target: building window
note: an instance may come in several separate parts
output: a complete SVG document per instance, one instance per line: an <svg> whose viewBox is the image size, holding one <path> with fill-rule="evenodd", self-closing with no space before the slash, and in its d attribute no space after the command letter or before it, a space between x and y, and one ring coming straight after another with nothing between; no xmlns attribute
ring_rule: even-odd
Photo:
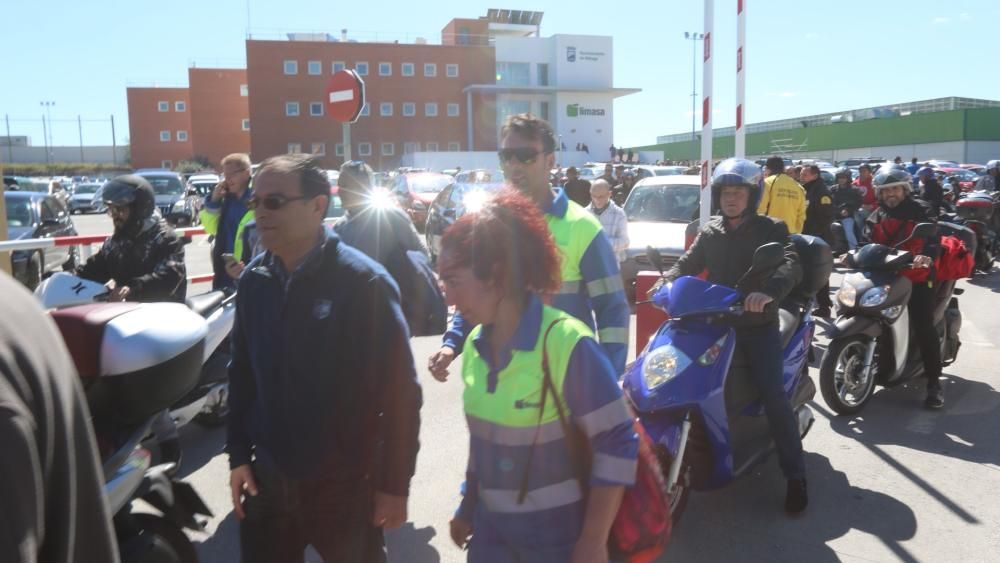
<svg viewBox="0 0 1000 563"><path fill-rule="evenodd" d="M459 27L459 35L457 43L460 45L470 45L470 27Z"/></svg>
<svg viewBox="0 0 1000 563"><path fill-rule="evenodd" d="M163 142L169 142L171 139L171 134L169 130L162 130L164 131L160 131L160 141Z"/></svg>
<svg viewBox="0 0 1000 563"><path fill-rule="evenodd" d="M355 66L356 73L361 76L368 76L368 62L357 62Z"/></svg>
<svg viewBox="0 0 1000 563"><path fill-rule="evenodd" d="M165 101L159 101L158 104L158 111L161 112L168 112L169 110L169 102Z"/></svg>
<svg viewBox="0 0 1000 563"><path fill-rule="evenodd" d="M186 110L186 103L183 101L176 101L174 105L176 113L177 112L185 112Z"/></svg>
<svg viewBox="0 0 1000 563"><path fill-rule="evenodd" d="M424 63L423 68L423 75L426 77L435 77L437 72L437 67L436 63Z"/></svg>
<svg viewBox="0 0 1000 563"><path fill-rule="evenodd" d="M248 85L246 84L241 84L240 87L240 96L243 97L247 97L248 95Z"/></svg>
<svg viewBox="0 0 1000 563"><path fill-rule="evenodd" d="M318 156L325 156L326 154L325 147L325 143L312 143L312 154Z"/></svg>
<svg viewBox="0 0 1000 563"><path fill-rule="evenodd" d="M456 103L447 103L447 115L450 117L458 117L460 114L460 104Z"/></svg>
<svg viewBox="0 0 1000 563"><path fill-rule="evenodd" d="M188 139L188 133L185 131L180 130L176 132L176 140L179 142L186 142Z"/></svg>
<svg viewBox="0 0 1000 563"><path fill-rule="evenodd" d="M411 77L409 76L414 76L415 72L415 67L414 63L402 63L401 68L401 72L402 76Z"/></svg>
<svg viewBox="0 0 1000 563"><path fill-rule="evenodd" d="M461 146L460 143L456 142L450 142L448 145L448 150L452 152L457 152L461 150Z"/></svg>
<svg viewBox="0 0 1000 563"><path fill-rule="evenodd" d="M499 85L505 85L526 86L530 85L530 63L496 62L496 83Z"/></svg>
<svg viewBox="0 0 1000 563"><path fill-rule="evenodd" d="M541 101L539 104L539 117L544 120L549 120L549 102L545 101Z"/></svg>
<svg viewBox="0 0 1000 563"><path fill-rule="evenodd" d="M297 61L293 60L285 60L283 64L284 72L285 75L296 75L298 71Z"/></svg>
<svg viewBox="0 0 1000 563"><path fill-rule="evenodd" d="M425 143L426 151L431 152L437 152L439 149L439 144L436 142L429 142Z"/></svg>
<svg viewBox="0 0 1000 563"><path fill-rule="evenodd" d="M345 69L347 67L343 61L333 61L331 67L331 73L335 73Z"/></svg>
<svg viewBox="0 0 1000 563"><path fill-rule="evenodd" d="M288 143L287 148L287 152L290 154L294 154L301 153L301 143Z"/></svg>
<svg viewBox="0 0 1000 563"><path fill-rule="evenodd" d="M300 112L299 103L297 102L285 102L285 112L286 116L294 117L295 116L299 116Z"/></svg>
<svg viewBox="0 0 1000 563"><path fill-rule="evenodd" d="M537 82L538 86L549 86L549 79L548 64L544 63L537 63Z"/></svg>
<svg viewBox="0 0 1000 563"><path fill-rule="evenodd" d="M388 62L380 62L378 66L378 70L379 76L392 76L392 64Z"/></svg>
<svg viewBox="0 0 1000 563"><path fill-rule="evenodd" d="M366 102L363 107L359 116L366 117L370 115L370 106L371 105Z"/></svg>
<svg viewBox="0 0 1000 563"><path fill-rule="evenodd" d="M415 103L410 102L406 102L402 104L402 115L406 117L411 117L415 116Z"/></svg>
<svg viewBox="0 0 1000 563"><path fill-rule="evenodd" d="M324 116L324 107L322 102L310 102L310 116Z"/></svg>
<svg viewBox="0 0 1000 563"><path fill-rule="evenodd" d="M415 152L419 152L420 148L420 143L416 142L404 142L404 154L411 154Z"/></svg>
<svg viewBox="0 0 1000 563"><path fill-rule="evenodd" d="M249 131L250 129L250 121L248 118L242 120L242 130L245 131Z"/></svg>
<svg viewBox="0 0 1000 563"><path fill-rule="evenodd" d="M384 156L394 156L394 143L381 143L381 154Z"/></svg>
<svg viewBox="0 0 1000 563"><path fill-rule="evenodd" d="M336 143L335 148L335 155L339 157L343 157L345 153L344 150L344 144L342 143Z"/></svg>
<svg viewBox="0 0 1000 563"><path fill-rule="evenodd" d="M162 160L161 163L161 168L166 169L171 169L172 167L172 161L170 160Z"/></svg>
<svg viewBox="0 0 1000 563"><path fill-rule="evenodd" d="M307 71L309 75L322 75L322 65L321 61L311 61L313 60L307 62Z"/></svg>
<svg viewBox="0 0 1000 563"><path fill-rule="evenodd" d="M425 117L437 117L438 113L438 104L433 102L425 103Z"/></svg>
<svg viewBox="0 0 1000 563"><path fill-rule="evenodd" d="M384 117L389 117L393 115L393 104L390 102L381 102L380 105L380 115Z"/></svg>
<svg viewBox="0 0 1000 563"><path fill-rule="evenodd" d="M358 144L358 150L359 156L371 156L372 151L372 147L371 143L367 142L363 142Z"/></svg>
<svg viewBox="0 0 1000 563"><path fill-rule="evenodd" d="M450 78L454 78L459 76L459 68L458 64L446 64L446 76Z"/></svg>

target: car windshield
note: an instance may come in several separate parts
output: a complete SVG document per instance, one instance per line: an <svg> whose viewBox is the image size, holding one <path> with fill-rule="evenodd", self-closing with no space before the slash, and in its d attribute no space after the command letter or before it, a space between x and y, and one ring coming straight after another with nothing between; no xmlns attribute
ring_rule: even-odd
<svg viewBox="0 0 1000 563"><path fill-rule="evenodd" d="M412 178L409 182L410 188L414 193L436 193L440 192L455 179L447 175L436 176Z"/></svg>
<svg viewBox="0 0 1000 563"><path fill-rule="evenodd" d="M9 227L23 227L33 225L31 204L30 200L18 198L19 199L5 198L6 214L6 219Z"/></svg>
<svg viewBox="0 0 1000 563"><path fill-rule="evenodd" d="M682 174L685 169L682 167L677 167L673 168L659 168L655 169L654 174L657 176L665 176L678 175Z"/></svg>
<svg viewBox="0 0 1000 563"><path fill-rule="evenodd" d="M146 180L150 182L156 195L182 195L184 190L183 185L179 178L171 176L160 176L156 177L145 177Z"/></svg>
<svg viewBox="0 0 1000 563"><path fill-rule="evenodd" d="M91 194L95 193L100 186L99 184L80 184L75 188L74 193L77 194Z"/></svg>
<svg viewBox="0 0 1000 563"><path fill-rule="evenodd" d="M678 222L686 223L692 220L699 203L700 191L699 186L683 185L657 185L653 186L637 186L628 197L624 210L629 221Z"/></svg>

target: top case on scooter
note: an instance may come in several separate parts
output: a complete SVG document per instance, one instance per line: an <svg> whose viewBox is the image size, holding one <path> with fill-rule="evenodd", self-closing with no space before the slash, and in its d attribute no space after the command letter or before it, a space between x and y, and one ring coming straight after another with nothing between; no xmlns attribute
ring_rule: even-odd
<svg viewBox="0 0 1000 563"><path fill-rule="evenodd" d="M194 387L199 378L207 330L205 320L183 305L174 303L112 303L87 305L51 312L52 317L60 331L73 359L87 395L90 408L95 421L120 425L136 424L171 406Z"/></svg>

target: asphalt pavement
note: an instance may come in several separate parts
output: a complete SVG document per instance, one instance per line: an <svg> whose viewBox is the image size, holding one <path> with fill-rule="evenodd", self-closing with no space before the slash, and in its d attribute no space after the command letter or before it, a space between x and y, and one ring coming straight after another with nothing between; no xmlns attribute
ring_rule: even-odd
<svg viewBox="0 0 1000 563"><path fill-rule="evenodd" d="M853 417L836 417L819 396L811 403L817 421L804 441L811 503L803 516L790 519L781 511L785 484L774 458L720 492L694 493L663 561L865 562L870 561L1000 561L1000 440L996 439L1000 428L1000 314L1000 269L990 275L958 283L966 292L959 299L964 318L961 334L963 344L957 363L944 369L945 409L937 412L922 410L923 388L917 384L879 391L861 414ZM426 359L440 344L436 336L411 340L424 395L417 473L412 481L408 524L387 534L390 562L422 563L463 561L465 554L448 539L448 522L458 502L467 453L468 435L462 415L461 385L454 373L447 383L436 382L425 369ZM239 562L238 525L230 505L223 430L190 426L181 431L184 450L182 477L193 485L215 513L204 533L191 533L203 562ZM203 236L187 248L189 275L211 271ZM101 228L100 216L75 217L80 232ZM816 361L810 374L818 384L818 362L827 344L820 327ZM840 285L837 273L830 282L834 289ZM320 561L314 554L307 561Z"/></svg>

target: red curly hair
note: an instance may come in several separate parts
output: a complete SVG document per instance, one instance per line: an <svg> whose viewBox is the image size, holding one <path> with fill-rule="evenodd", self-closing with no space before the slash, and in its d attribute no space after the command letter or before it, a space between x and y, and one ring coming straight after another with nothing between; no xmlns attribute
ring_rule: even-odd
<svg viewBox="0 0 1000 563"><path fill-rule="evenodd" d="M440 254L447 254L449 267L470 267L476 278L482 281L494 281L509 293L521 290L541 294L554 292L561 284L559 255L544 217L534 202L512 188L505 188L485 204L479 211L466 213L444 232Z"/></svg>

